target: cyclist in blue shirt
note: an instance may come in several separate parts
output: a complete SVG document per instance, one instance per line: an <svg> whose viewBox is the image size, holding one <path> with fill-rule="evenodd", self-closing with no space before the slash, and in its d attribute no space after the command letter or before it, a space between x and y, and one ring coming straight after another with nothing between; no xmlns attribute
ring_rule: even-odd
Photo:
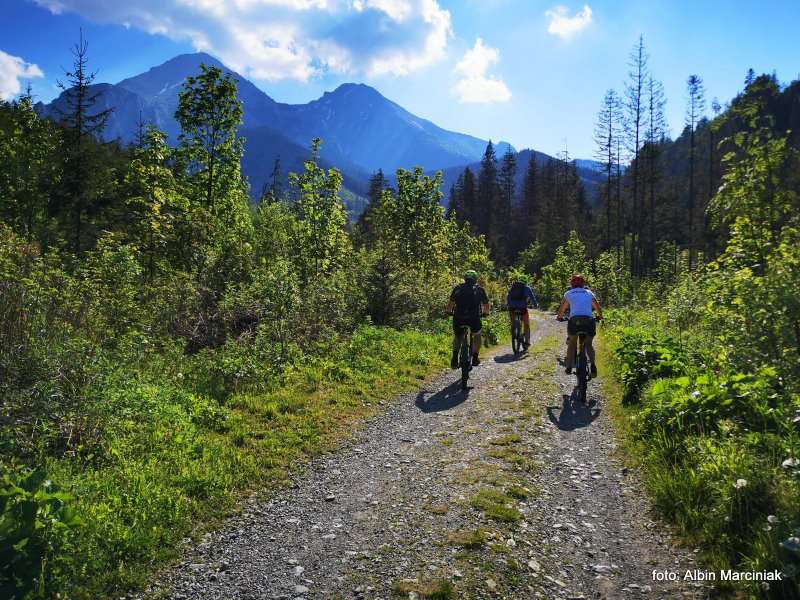
<svg viewBox="0 0 800 600"><path fill-rule="evenodd" d="M510 318L513 319L513 312L516 310L522 312L522 319L525 339L524 344L524 349L527 350L530 345L530 325L528 309L528 303L535 308L539 307L538 301L529 284L529 278L525 275L518 275L509 290L507 297L507 304Z"/></svg>
<svg viewBox="0 0 800 600"><path fill-rule="evenodd" d="M587 287L584 279L580 274L576 274L571 277L570 283L571 287L565 294L561 302L557 317L559 321L563 321L565 312L569 309L569 317L567 329L568 333L568 345L565 363L565 373L571 374L577 346L577 334L579 330L587 331L586 342L586 349L591 365L591 377L597 376L597 368L595 362L595 351L592 344L593 338L596 333L596 320L602 320L602 310L599 303L593 293ZM596 311L597 317L593 316Z"/></svg>

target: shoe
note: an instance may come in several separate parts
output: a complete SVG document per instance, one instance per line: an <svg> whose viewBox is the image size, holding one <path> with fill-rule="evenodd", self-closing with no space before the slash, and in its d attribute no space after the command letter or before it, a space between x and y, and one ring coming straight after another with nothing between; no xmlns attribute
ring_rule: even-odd
<svg viewBox="0 0 800 600"><path fill-rule="evenodd" d="M593 362L590 367L590 372L592 377L597 377L598 374L596 366Z"/></svg>
<svg viewBox="0 0 800 600"><path fill-rule="evenodd" d="M472 361L472 366L475 367L479 366L481 361L480 360L478 354L473 354Z"/></svg>
<svg viewBox="0 0 800 600"><path fill-rule="evenodd" d="M567 375L571 375L572 373L572 369L571 367L567 367L565 368L565 372Z"/></svg>
<svg viewBox="0 0 800 600"><path fill-rule="evenodd" d="M451 362L450 364L452 369L457 369L459 366L458 356L458 352L454 351L452 354L451 358Z"/></svg>

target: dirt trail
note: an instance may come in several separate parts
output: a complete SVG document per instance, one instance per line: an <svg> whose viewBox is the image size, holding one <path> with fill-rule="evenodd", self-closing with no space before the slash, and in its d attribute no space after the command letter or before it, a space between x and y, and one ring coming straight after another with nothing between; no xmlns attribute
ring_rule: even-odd
<svg viewBox="0 0 800 600"><path fill-rule="evenodd" d="M267 502L251 504L224 529L210 535L177 566L161 575L147 595L180 599L445 598L705 598L708 591L685 582L653 581L653 570L682 572L695 568L692 553L677 548L651 517L639 483L616 457L612 427L595 384L591 383L586 407L570 399L575 378L564 375L556 357L563 357L565 330L551 319L538 318L530 354L516 360L507 347L486 356L482 365L473 371L472 390L461 394L456 371L442 374L417 393L401 396L384 415L369 422L350 445L315 462L287 489Z"/></svg>

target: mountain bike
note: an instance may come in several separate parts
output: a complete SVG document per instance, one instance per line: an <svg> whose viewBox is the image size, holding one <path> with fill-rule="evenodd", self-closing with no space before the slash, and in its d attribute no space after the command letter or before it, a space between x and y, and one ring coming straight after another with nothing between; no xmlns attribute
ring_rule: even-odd
<svg viewBox="0 0 800 600"><path fill-rule="evenodd" d="M524 351L525 343L524 328L523 330L522 318L523 312L520 310L512 310L511 336L512 338L512 350L515 356L519 355Z"/></svg>
<svg viewBox="0 0 800 600"><path fill-rule="evenodd" d="M468 389L468 385L469 374L472 369L472 329L467 325L462 325L460 328L461 343L459 349L459 363L461 370L461 389L465 391Z"/></svg>
<svg viewBox="0 0 800 600"><path fill-rule="evenodd" d="M576 350L574 367L577 381L577 400L583 403L586 403L587 389L588 382L591 378L588 356L586 348L586 339L590 332L586 329L578 328L576 332L577 338Z"/></svg>

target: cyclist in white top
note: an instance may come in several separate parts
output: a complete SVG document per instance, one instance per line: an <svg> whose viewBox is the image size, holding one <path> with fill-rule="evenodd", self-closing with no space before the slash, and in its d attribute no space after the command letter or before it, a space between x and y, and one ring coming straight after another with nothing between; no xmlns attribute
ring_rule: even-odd
<svg viewBox="0 0 800 600"><path fill-rule="evenodd" d="M568 335L569 340L565 364L565 373L571 374L576 352L578 331L586 331L586 349L591 365L591 377L597 376L597 370L595 362L595 351L592 344L593 338L596 333L596 320L602 320L602 310L594 294L585 287L585 280L580 274L574 274L570 281L571 288L566 292L561 302L557 317L558 321L563 321L565 312L569 308Z"/></svg>

